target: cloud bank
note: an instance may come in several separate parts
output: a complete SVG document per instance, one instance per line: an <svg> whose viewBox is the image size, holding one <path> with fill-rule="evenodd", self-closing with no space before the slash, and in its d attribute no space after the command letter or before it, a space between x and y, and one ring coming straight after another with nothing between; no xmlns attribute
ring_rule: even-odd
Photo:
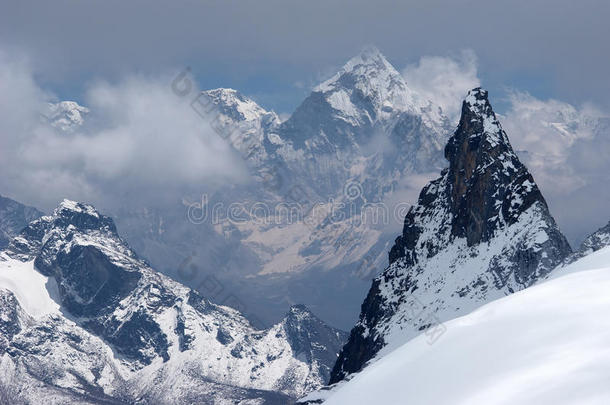
<svg viewBox="0 0 610 405"><path fill-rule="evenodd" d="M610 220L610 209L607 204L610 199L610 162L607 157L610 153L610 120L607 115L594 105L586 104L577 107L561 101L552 99L540 100L525 92L510 91L508 95L510 108L501 120L513 146L534 176L548 202L552 212L572 243L577 243L587 234L602 226Z"/></svg>
<svg viewBox="0 0 610 405"><path fill-rule="evenodd" d="M453 122L458 122L461 109L461 103L468 90L480 86L481 82L478 76L477 58L473 50L463 50L457 57L427 56L422 57L418 63L407 65L402 72L408 86L441 107Z"/></svg>
<svg viewBox="0 0 610 405"><path fill-rule="evenodd" d="M41 113L54 96L39 86L26 59L13 57L4 53L0 55L0 184L2 193L46 209L55 206L63 197L92 202L108 208L127 203L152 205L166 198L178 198L180 192L191 190L198 192L218 184L243 180L245 173L243 162L234 153L229 144L215 133L189 105L190 99L173 95L170 86L172 76L152 77L130 76L116 83L98 82L90 84L85 97L85 103L92 111L86 118L86 124L71 133L57 131L48 125Z"/></svg>

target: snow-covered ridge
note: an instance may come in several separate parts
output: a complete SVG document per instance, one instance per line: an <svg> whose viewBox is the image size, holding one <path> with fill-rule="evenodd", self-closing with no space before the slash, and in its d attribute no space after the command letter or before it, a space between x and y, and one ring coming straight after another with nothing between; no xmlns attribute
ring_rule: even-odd
<svg viewBox="0 0 610 405"><path fill-rule="evenodd" d="M266 116L268 121L280 121L275 113L266 110L260 106L253 100L245 96L236 90L228 88L219 88L203 91L202 93L209 97L211 101L221 108L223 112L233 116L234 118L248 121L259 120Z"/></svg>
<svg viewBox="0 0 610 405"><path fill-rule="evenodd" d="M361 403L398 404L409 398L409 404L437 405L461 404L478 405L514 403L525 404L604 404L610 402L610 387L606 382L610 360L608 345L610 338L610 319L606 315L610 310L610 301L607 292L610 287L610 248L607 247L566 267L561 276L485 305L470 314L447 322L445 335L431 347L423 334L415 338L373 364L332 392L316 393L306 399L322 401L326 405Z"/></svg>

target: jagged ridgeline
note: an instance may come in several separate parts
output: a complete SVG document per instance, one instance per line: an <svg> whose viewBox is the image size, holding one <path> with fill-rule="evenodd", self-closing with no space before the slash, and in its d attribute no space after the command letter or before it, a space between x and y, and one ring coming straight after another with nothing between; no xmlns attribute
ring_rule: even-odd
<svg viewBox="0 0 610 405"><path fill-rule="evenodd" d="M406 215L403 232L397 239L389 254L389 267L375 279L362 306L360 317L340 355L332 373L330 383L334 383L361 369L367 361L389 351L420 333L430 333L430 344L442 336L442 322L469 312L482 304L530 286L557 266L571 251L569 244L558 228L537 185L528 170L519 160L489 103L487 91L477 88L469 92L463 104L459 125L445 148L445 154L450 166L443 170L440 177L423 188L417 202Z"/></svg>
<svg viewBox="0 0 610 405"><path fill-rule="evenodd" d="M251 400L255 403L285 404L326 382L346 334L326 325L303 306L293 306L279 323L263 330L252 327L239 311L212 303L196 292L158 273L136 255L118 235L114 222L110 217L101 214L90 205L64 200L52 214L33 221L0 252L0 403L136 403L151 404L198 403L211 404Z"/></svg>

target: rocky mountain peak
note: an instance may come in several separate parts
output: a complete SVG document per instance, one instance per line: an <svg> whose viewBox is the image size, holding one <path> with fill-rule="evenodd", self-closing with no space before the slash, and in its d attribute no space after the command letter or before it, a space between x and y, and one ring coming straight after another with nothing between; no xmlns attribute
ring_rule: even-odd
<svg viewBox="0 0 610 405"><path fill-rule="evenodd" d="M530 286L545 276L571 253L569 244L558 228L541 193L528 170L518 159L490 104L486 90L477 88L470 91L464 101L459 125L445 147L445 154L450 166L441 172L441 177L431 182L422 189L418 201L406 215L402 235L398 237L389 254L390 266L375 279L363 304L359 322L355 326L333 370L331 383L341 380L348 374L360 370L364 364L383 350L389 350L423 332L438 338L442 322L469 312L482 304Z"/></svg>
<svg viewBox="0 0 610 405"><path fill-rule="evenodd" d="M381 52L376 47L367 47L359 54L348 61L334 76L315 87L313 93L321 93L334 110L337 111L337 115L353 125L360 125L368 122L372 123L380 119L384 119L398 112L426 113L437 123L442 121L442 113L440 109L421 97L409 88L403 76L392 66Z"/></svg>
<svg viewBox="0 0 610 405"><path fill-rule="evenodd" d="M247 97L235 89L225 88L219 88L203 91L202 94L208 97L210 101L214 103L221 113L229 117L237 122L250 121L262 121L264 125L279 124L279 118L274 112L265 110L253 100Z"/></svg>
<svg viewBox="0 0 610 405"><path fill-rule="evenodd" d="M408 87L404 78L388 61L379 50L373 47L368 47L351 59L330 78L315 87L310 95L303 102L289 119L283 123L280 129L284 139L290 140L297 149L315 149L317 154L335 153L370 146L372 134L381 132L397 138L401 143L398 147L412 151L418 147L427 149L430 143L436 143L437 139L410 139L409 135L415 132L422 138L433 138L450 133L447 129L448 121L440 108Z"/></svg>
<svg viewBox="0 0 610 405"><path fill-rule="evenodd" d="M40 347L56 356L66 356L59 361L55 356L50 361L59 372L43 380L54 387L70 369L89 370L95 362L95 371L61 384L67 397L83 391L82 385L96 392L112 392L119 396L148 403L207 402L212 398L266 398L272 403L290 403L290 399L317 388L327 380L338 351L345 338L344 333L326 325L302 306L293 306L283 321L266 329L254 329L238 310L212 303L198 293L158 273L136 255L118 235L112 219L98 212L93 206L65 199L51 214L34 221L12 240L8 249L0 253L0 272L3 277L15 277L0 284L9 288L17 298L26 297L24 308L39 310L41 305L55 307L30 319L19 308L13 296L0 288L0 304L5 304L0 314L0 353L7 351L17 361L39 361ZM27 373L13 381L38 381L39 375ZM28 285L15 269L25 273L36 282ZM180 376L178 388L174 377L178 371ZM130 380L129 387L125 387L125 378ZM159 387L159 380L167 384Z"/></svg>
<svg viewBox="0 0 610 405"><path fill-rule="evenodd" d="M547 210L546 203L531 175L516 155L489 102L487 92L479 87L470 91L463 103L462 114L457 130L450 139L445 149L445 155L449 162L447 177L449 184L449 202L453 215L452 232L455 237L466 237L469 246L490 239L496 230L504 224L510 225L515 222L519 215L537 201Z"/></svg>
<svg viewBox="0 0 610 405"><path fill-rule="evenodd" d="M91 205L70 200L64 199L53 212L51 219L53 226L66 228L70 226L82 231L89 230L95 230L109 232L117 237L116 227L112 218L101 214Z"/></svg>

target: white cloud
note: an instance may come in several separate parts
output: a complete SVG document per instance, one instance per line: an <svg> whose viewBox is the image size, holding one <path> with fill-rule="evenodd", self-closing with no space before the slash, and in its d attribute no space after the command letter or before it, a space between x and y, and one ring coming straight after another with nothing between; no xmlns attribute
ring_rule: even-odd
<svg viewBox="0 0 610 405"><path fill-rule="evenodd" d="M440 106L455 123L459 118L462 101L470 89L480 86L477 69L477 58L474 52L470 50L463 50L457 57L425 56L420 59L418 63L409 65L402 72L409 87Z"/></svg>
<svg viewBox="0 0 610 405"><path fill-rule="evenodd" d="M509 92L510 108L501 120L515 150L532 173L548 202L553 214L571 241L577 242L584 236L610 220L610 210L607 203L610 198L610 162L607 158L610 154L610 121L599 109L591 105L576 107L558 100L539 100L526 92Z"/></svg>
<svg viewBox="0 0 610 405"><path fill-rule="evenodd" d="M146 78L142 77L129 77L116 84L100 82L91 85L85 97L86 105L92 110L84 127L71 134L57 132L44 123L40 114L48 100L54 98L38 85L26 60L14 58L2 52L0 57L0 193L49 209L64 197L88 201L106 206L116 206L128 199L133 203L147 199L179 198L179 193L189 189L198 192L217 183L240 180L244 173L243 162L232 152L229 144L215 133L209 126L190 106L191 97L181 98L173 94L170 87L171 77Z"/></svg>

